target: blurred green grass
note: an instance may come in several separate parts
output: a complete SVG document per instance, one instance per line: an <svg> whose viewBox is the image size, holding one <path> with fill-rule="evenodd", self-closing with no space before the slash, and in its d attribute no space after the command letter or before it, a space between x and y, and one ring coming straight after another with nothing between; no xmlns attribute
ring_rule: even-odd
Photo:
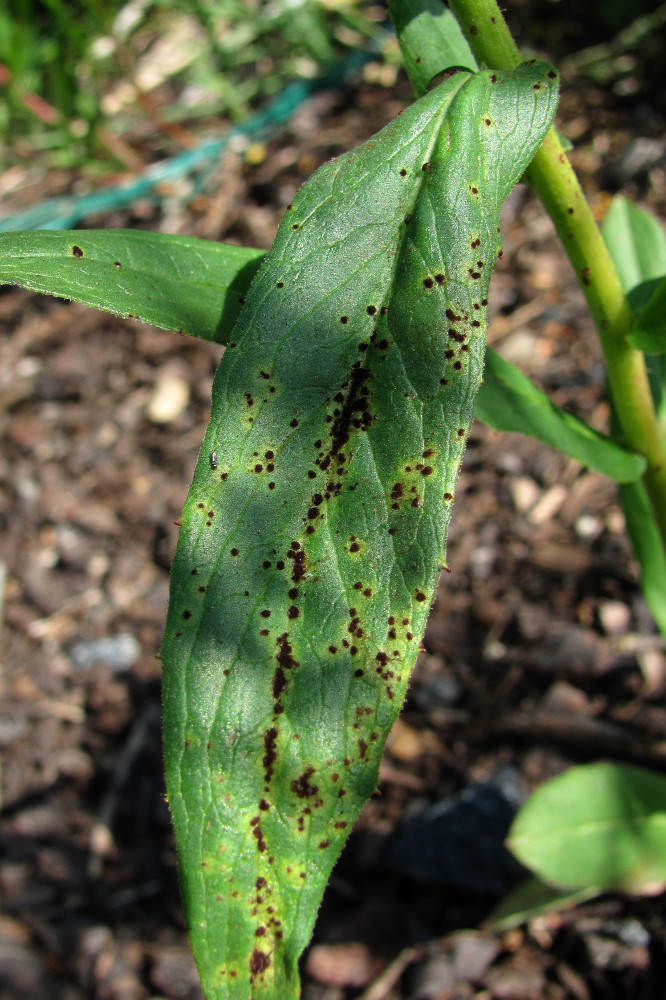
<svg viewBox="0 0 666 1000"><path fill-rule="evenodd" d="M396 44L389 41L385 0L5 0L0 2L0 169L75 171L94 183L101 176L128 171L132 173L223 132L227 124L239 124L293 80L323 75L354 49L375 49L374 81L390 86L401 61ZM544 45L555 62L563 57L580 71L588 52L594 63L589 73L615 77L622 56L631 53L645 35L657 44L666 6L662 0L594 0L586 7L569 0L512 0L508 12L516 19L522 43L538 52Z"/></svg>
<svg viewBox="0 0 666 1000"><path fill-rule="evenodd" d="M325 72L352 48L364 48L379 39L386 16L384 5L363 0L81 0L8 0L0 8L0 154L5 167L37 158L45 168L81 169L94 175L123 167L135 170L153 158L195 144L199 135L241 121L294 78L313 77Z"/></svg>

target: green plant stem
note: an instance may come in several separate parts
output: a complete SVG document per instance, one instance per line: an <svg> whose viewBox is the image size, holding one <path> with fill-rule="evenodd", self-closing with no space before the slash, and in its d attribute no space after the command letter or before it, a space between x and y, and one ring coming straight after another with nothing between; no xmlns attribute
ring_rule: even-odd
<svg viewBox="0 0 666 1000"><path fill-rule="evenodd" d="M626 442L634 450L645 457L647 465L643 480L650 499L663 544L666 550L666 443L662 438L652 398L643 354L630 345L626 339L634 319L614 265L579 183L555 130L551 129L530 165L525 178L538 194L553 222L584 294L600 339L605 358L611 395ZM449 0L449 6L456 17L477 60L490 68L512 69L524 61L495 0Z"/></svg>

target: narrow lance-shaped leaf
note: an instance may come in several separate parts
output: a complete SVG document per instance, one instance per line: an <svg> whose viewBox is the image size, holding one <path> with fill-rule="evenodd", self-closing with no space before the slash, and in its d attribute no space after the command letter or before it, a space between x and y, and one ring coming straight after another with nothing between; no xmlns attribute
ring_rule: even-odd
<svg viewBox="0 0 666 1000"><path fill-rule="evenodd" d="M648 212L634 205L624 197L614 199L602 227L603 236L619 273L623 288L634 308L641 309L649 301L661 275L666 271L666 232L657 219ZM620 497L626 521L627 531L640 566L641 585L645 598L662 634L666 637L666 553L657 528L648 495L642 483L631 483L620 487ZM666 358L664 354L646 356L646 363L656 410L661 420L666 420ZM612 411L613 424L617 425L617 419Z"/></svg>
<svg viewBox="0 0 666 1000"><path fill-rule="evenodd" d="M327 878L361 807L375 787L382 746L401 705L445 555L445 539L456 482L482 371L488 285L499 246L499 206L529 161L550 124L556 103L556 73L541 63L509 73L458 74L421 99L367 144L318 170L289 206L271 250L255 279L215 380L211 419L185 509L172 574L172 593L163 650L164 741L168 796L179 846L182 892L195 955L208 998L292 1000L298 996L297 959L309 938Z"/></svg>
<svg viewBox="0 0 666 1000"><path fill-rule="evenodd" d="M242 297L258 267L265 252L183 236L120 229L97 231L20 232L0 235L0 283L14 283L35 291L73 300L122 316L141 320L169 330L179 331L208 340L218 340L220 328L230 329L238 316Z"/></svg>
<svg viewBox="0 0 666 1000"><path fill-rule="evenodd" d="M497 430L521 433L537 439L587 466L619 482L629 482L639 479L645 468L645 458L623 449L612 440L555 404L516 367L494 351L487 349L484 382L477 394L475 416Z"/></svg>
<svg viewBox="0 0 666 1000"><path fill-rule="evenodd" d="M640 314L647 306L666 272L666 231L660 221L648 211L633 204L627 197L619 196L613 200L602 225L602 234L617 270L624 290L633 309ZM663 354L647 355L646 362L655 407L660 418L666 421L666 359Z"/></svg>
<svg viewBox="0 0 666 1000"><path fill-rule="evenodd" d="M663 545L655 521L648 495L642 483L631 483L620 486L619 494L625 517L627 531L640 567L641 585L646 601L662 635L666 638L666 559Z"/></svg>

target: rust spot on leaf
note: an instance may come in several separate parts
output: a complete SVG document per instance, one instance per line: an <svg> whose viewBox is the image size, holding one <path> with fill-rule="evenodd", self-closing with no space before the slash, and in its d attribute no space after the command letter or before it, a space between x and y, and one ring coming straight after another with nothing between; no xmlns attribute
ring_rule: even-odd
<svg viewBox="0 0 666 1000"><path fill-rule="evenodd" d="M316 795L318 791L318 786L310 783L310 779L315 770L311 765L299 778L292 780L290 786L292 791L298 798L303 799L312 797Z"/></svg>
<svg viewBox="0 0 666 1000"><path fill-rule="evenodd" d="M282 667L279 665L274 674L272 687L273 693L273 697L277 700L286 689L287 687L287 680L286 675Z"/></svg>
<svg viewBox="0 0 666 1000"><path fill-rule="evenodd" d="M264 952L255 948L250 957L249 965L252 978L253 978L265 972L270 967L270 956Z"/></svg>
<svg viewBox="0 0 666 1000"><path fill-rule="evenodd" d="M278 733L277 727L272 726L264 735L264 745L266 753L263 758L263 765L265 769L265 782L270 782L273 772L275 762L277 758L276 745Z"/></svg>

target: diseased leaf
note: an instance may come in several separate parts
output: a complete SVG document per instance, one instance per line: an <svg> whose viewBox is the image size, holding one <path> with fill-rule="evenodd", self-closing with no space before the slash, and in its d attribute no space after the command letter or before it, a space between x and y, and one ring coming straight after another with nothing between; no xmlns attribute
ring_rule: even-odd
<svg viewBox="0 0 666 1000"><path fill-rule="evenodd" d="M118 229L112 230L20 232L0 235L0 283L13 283L32 290L84 303L124 317L135 318L169 330L179 331L212 341L224 339L224 332L231 329L240 311L242 297L264 256L263 251L176 235Z"/></svg>
<svg viewBox="0 0 666 1000"><path fill-rule="evenodd" d="M455 66L474 71L478 66L475 58L454 15L437 0L389 0L389 12L397 33L406 68L417 96L422 96L438 75Z"/></svg>
<svg viewBox="0 0 666 1000"><path fill-rule="evenodd" d="M509 834L508 845L522 863L553 886L569 889L623 890L633 892L661 892L666 884L666 777L640 768L608 763L596 763L572 768L539 788L519 811Z"/></svg>
<svg viewBox="0 0 666 1000"><path fill-rule="evenodd" d="M639 479L645 468L645 458L620 447L608 437L594 430L585 423L555 404L516 367L494 351L488 348L483 382L476 399L475 416L496 430L521 433L537 439L587 466L619 482L627 482Z"/></svg>
<svg viewBox="0 0 666 1000"><path fill-rule="evenodd" d="M266 260L257 274L215 379L211 419L185 509L172 575L170 608L163 648L164 739L167 789L180 852L182 892L195 955L208 998L294 1000L298 995L297 959L308 941L326 881L363 803L375 788L382 746L401 705L445 555L446 533L458 472L482 373L488 285L499 246L499 207L549 128L556 102L555 73L541 63L509 73L458 74L416 103L368 143L319 169L290 205Z"/></svg>

